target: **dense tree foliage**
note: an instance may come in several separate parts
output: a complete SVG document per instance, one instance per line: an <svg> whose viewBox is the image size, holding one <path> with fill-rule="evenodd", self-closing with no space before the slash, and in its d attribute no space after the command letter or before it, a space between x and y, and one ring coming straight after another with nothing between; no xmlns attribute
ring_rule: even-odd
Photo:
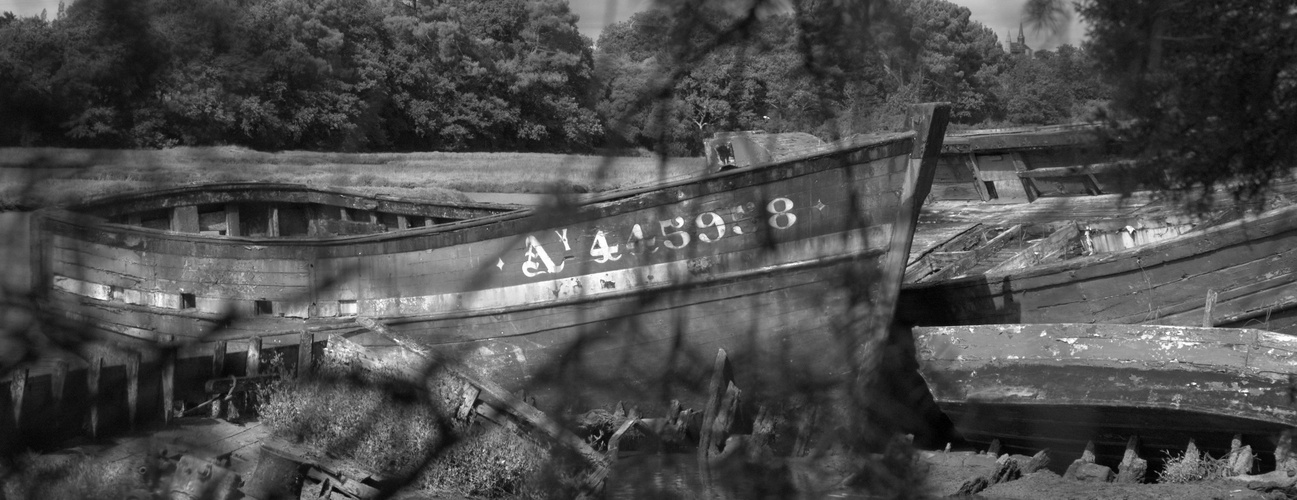
<svg viewBox="0 0 1297 500"><path fill-rule="evenodd" d="M698 153L703 138L718 130L760 129L775 132L804 130L828 139L846 133L889 128L910 102L951 101L957 123L1008 125L1059 123L1083 118L1107 96L1105 88L1094 75L1092 62L1085 51L1065 45L1056 52L1040 51L1033 57L1009 57L989 28L970 20L970 10L943 0L898 0L891 2L865 2L870 8L860 12L849 11L857 6L826 2L800 2L793 11L751 17L748 12L717 9L686 14L668 9L648 10L603 30L595 53L600 107L611 140L662 148L672 154ZM827 30L823 27L846 15L873 16L873 29L860 33ZM690 30L729 35L717 38L719 46L696 58L697 50L678 51L698 44L679 34ZM702 18L705 29L696 26Z"/></svg>
<svg viewBox="0 0 1297 500"><path fill-rule="evenodd" d="M1115 142L1125 148L1125 155L1140 161L1143 184L1163 187L1203 205L1210 201L1213 188L1226 186L1236 198L1262 194L1274 178L1289 172L1297 159L1297 79L1297 0L1261 0L1250 2L1162 0L1082 0L1074 5L1091 26L1088 48L1096 68L1111 89L1110 131ZM1026 14L1045 27L1055 25L1066 13L1067 0L1029 0Z"/></svg>
<svg viewBox="0 0 1297 500"><path fill-rule="evenodd" d="M603 135L589 93L592 63L590 42L576 31L575 17L562 0L469 1L391 3L362 0L270 0L250 3L237 0L79 0L54 20L8 18L0 32L0 113L13 118L0 125L0 143L28 145L55 144L152 147L180 144L238 143L264 148L361 149L462 149L466 148L567 149L585 147Z"/></svg>
<svg viewBox="0 0 1297 500"><path fill-rule="evenodd" d="M1068 47L1036 58L1008 57L991 30L971 20L969 10L943 0L840 1L820 0L793 2L793 8L746 8L735 2L663 2L603 31L596 49L578 30L565 0L263 0L80 0L52 18L0 17L0 115L0 144L123 147L236 144L265 149L426 150L583 150L596 146L643 146L673 154L697 154L703 138L718 130L805 131L830 139L845 133L889 128L910 102L950 101L958 123L1023 124L1053 123L1078 118L1086 103L1104 98L1085 53ZM850 17L854 30L838 26Z"/></svg>

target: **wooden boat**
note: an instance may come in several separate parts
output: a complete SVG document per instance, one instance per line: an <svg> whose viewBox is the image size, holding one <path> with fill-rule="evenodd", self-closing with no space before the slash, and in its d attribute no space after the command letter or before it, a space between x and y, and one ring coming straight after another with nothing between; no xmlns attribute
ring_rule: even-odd
<svg viewBox="0 0 1297 500"><path fill-rule="evenodd" d="M1260 330L1140 325L1039 324L921 327L913 329L921 371L935 399L966 439L985 444L996 438L1008 446L1023 449L1079 450L1092 439L1105 454L1120 457L1130 436L1138 436L1144 447L1152 449L1182 449L1191 438L1217 458L1230 449L1230 439L1237 433L1257 451L1274 450L1274 438L1297 425L1297 405L1293 404L1294 372L1297 362L1297 338Z"/></svg>
<svg viewBox="0 0 1297 500"><path fill-rule="evenodd" d="M135 198L124 209L102 202L82 213L49 209L34 216L34 267L47 284L50 308L107 343L173 346L179 357L203 360L178 369L192 380L220 374L206 359L256 360L263 345L317 350L326 335L342 335L370 348L398 349L393 340L357 323L357 318L371 318L445 356L456 356L484 377L539 398L540 406L586 408L628 397L637 388L650 404L668 396L690 401L703 382L692 376L724 347L751 387L777 387L833 381L850 367L851 353L833 328L876 332L890 322L920 203L926 198L949 107L926 105L909 132L854 138L812 149L782 161L604 195L577 206L519 210L444 223L432 207L400 206L396 200L363 200L275 187L270 198L247 186L223 188L219 197L201 187ZM577 393L592 399L575 402L558 398ZM83 360L68 360L72 371L87 366ZM413 217L439 224L416 228ZM117 356L108 348L93 356Z"/></svg>
<svg viewBox="0 0 1297 500"><path fill-rule="evenodd" d="M1106 220L1087 222L1064 219L1051 225L1032 224L1029 212L983 224L951 225L942 236L954 235L940 244L930 243L938 238L918 238L901 297L899 321L926 326L1014 323L1105 323L1258 327L1278 332L1297 333L1297 288L1290 260L1297 240L1297 207L1283 207L1243 218L1197 218L1167 215L1167 207L1159 207L1161 218L1151 216L1152 203L1137 210L1115 211ZM1103 197L1091 197L1086 202L1101 203ZM973 228L963 233L955 232L962 227Z"/></svg>

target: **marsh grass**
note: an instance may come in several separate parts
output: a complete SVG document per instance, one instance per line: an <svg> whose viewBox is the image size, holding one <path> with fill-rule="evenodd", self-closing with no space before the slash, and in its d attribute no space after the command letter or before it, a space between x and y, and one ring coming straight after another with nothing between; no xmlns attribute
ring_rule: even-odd
<svg viewBox="0 0 1297 500"><path fill-rule="evenodd" d="M64 204L131 191L218 182L280 182L349 189L436 201L464 201L461 192L519 193L578 193L601 192L696 175L703 170L701 158L671 158L665 162L653 157L617 157L522 153L339 153L299 151L263 152L236 147L208 147L155 150L96 150L45 148L0 148L0 199L10 203L37 206Z"/></svg>
<svg viewBox="0 0 1297 500"><path fill-rule="evenodd" d="M563 482L565 471L554 467L548 450L496 426L469 425L441 417L453 414L452 401L458 401L454 382L439 379L428 393L416 391L393 373L358 371L326 359L311 379L300 381L286 375L260 389L260 420L278 437L306 444L354 462L372 471L390 476L417 477L412 484L422 490L492 498L505 497L546 498ZM282 371L282 362L276 359L271 362L272 369ZM434 458L421 470L425 457L435 454Z"/></svg>

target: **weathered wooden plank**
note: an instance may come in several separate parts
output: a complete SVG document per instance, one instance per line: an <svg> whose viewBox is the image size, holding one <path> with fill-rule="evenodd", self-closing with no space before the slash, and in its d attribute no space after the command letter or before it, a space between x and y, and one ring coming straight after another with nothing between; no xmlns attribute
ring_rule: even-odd
<svg viewBox="0 0 1297 500"><path fill-rule="evenodd" d="M986 201L990 201L990 196L983 179L979 168L977 164L975 155L970 152L961 156L965 165L973 175L973 179L972 183L981 200Z"/></svg>
<svg viewBox="0 0 1297 500"><path fill-rule="evenodd" d="M1030 267L1054 258L1066 252L1067 248L1080 234L1075 223L1064 223L1063 227L1052 233L1047 237L1033 244L1017 254L987 270L984 274L989 275L1002 275L1014 270Z"/></svg>
<svg viewBox="0 0 1297 500"><path fill-rule="evenodd" d="M968 252L968 254L947 265L938 271L920 279L919 282L935 282L959 275L974 267L983 259L994 254L1007 245L1015 238L1019 237L1022 232L1022 225L1014 225L986 243L986 244Z"/></svg>
<svg viewBox="0 0 1297 500"><path fill-rule="evenodd" d="M973 224L958 232L942 243L923 250L911 256L911 261L906 270L904 281L911 282L923 276L941 269L929 256L935 253L966 250L984 242L986 228L981 224Z"/></svg>

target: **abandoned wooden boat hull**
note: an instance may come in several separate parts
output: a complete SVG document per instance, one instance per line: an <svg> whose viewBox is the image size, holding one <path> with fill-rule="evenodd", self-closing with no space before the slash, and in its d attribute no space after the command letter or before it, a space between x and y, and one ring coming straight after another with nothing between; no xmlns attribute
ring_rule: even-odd
<svg viewBox="0 0 1297 500"><path fill-rule="evenodd" d="M308 235L286 238L207 235L110 223L56 210L38 216L38 268L49 280L53 302L65 317L82 321L111 338L186 345L181 351L243 353L252 339L297 345L299 335L348 335L376 348L392 343L355 325L357 315L375 319L447 355L457 355L489 379L542 396L535 383L553 379L616 391L664 382L684 388L721 346L734 354L736 366L773 385L801 373L823 380L844 374L852 351L835 342L834 328L883 328L890 320L919 206L926 195L949 108L929 106L916 132L843 141L785 161L607 195L580 206L518 211L434 226L356 236ZM195 209L172 205L177 216L193 221ZM655 393L679 398L689 391Z"/></svg>
<svg viewBox="0 0 1297 500"><path fill-rule="evenodd" d="M1297 405L1293 402L1294 376L1297 371L1297 338L1262 330L1135 325L1041 324L922 327L913 329L921 370L935 399L966 439L987 444L994 438L1007 445L1024 449L1080 450L1091 439L1106 453L1120 457L1129 437L1138 436L1143 446L1152 449L1182 449L1191 438L1216 456L1229 449L1232 436L1239 433L1256 451L1273 450L1276 436L1297 425Z"/></svg>
<svg viewBox="0 0 1297 500"><path fill-rule="evenodd" d="M1297 303L1297 276L1292 272L1297 244L1297 207L1285 207L1227 222L1141 246L1046 264L1022 267L904 285L901 295L899 321L924 326L1065 322L1180 325L1247 326L1297 334L1293 308ZM1068 238L1080 239L1086 236L1075 228ZM1209 307L1207 296L1216 298Z"/></svg>

